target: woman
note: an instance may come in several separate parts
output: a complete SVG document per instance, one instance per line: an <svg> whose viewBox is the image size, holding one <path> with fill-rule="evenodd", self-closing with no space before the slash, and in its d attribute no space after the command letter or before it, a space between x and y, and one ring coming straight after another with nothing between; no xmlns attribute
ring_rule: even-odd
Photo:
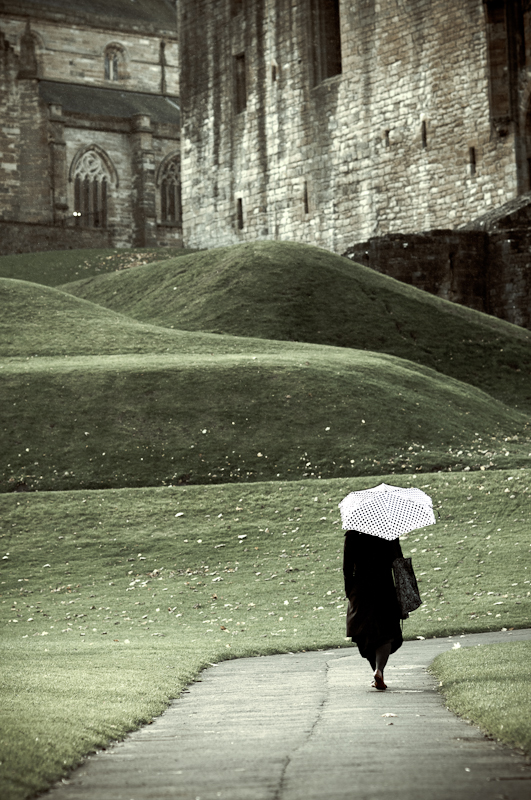
<svg viewBox="0 0 531 800"><path fill-rule="evenodd" d="M402 645L401 614L396 594L392 572L392 562L403 554L398 538L392 541L368 534L355 531L347 531L345 537L343 568L345 587L345 593L349 600L347 615L347 634L357 645L361 656L368 659L374 672L373 688L385 691L384 670L390 654L395 652Z"/></svg>

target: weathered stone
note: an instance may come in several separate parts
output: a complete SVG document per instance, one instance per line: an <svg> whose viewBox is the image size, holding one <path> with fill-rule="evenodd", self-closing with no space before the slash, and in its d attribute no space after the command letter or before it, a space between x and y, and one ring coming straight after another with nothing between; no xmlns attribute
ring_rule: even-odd
<svg viewBox="0 0 531 800"><path fill-rule="evenodd" d="M128 0L111 0L96 13L91 3L81 0L68 8L50 0L3 0L0 19L0 253L79 247L182 244L181 217L162 208L161 187L157 180L161 165L172 159L180 166L180 119L176 12L169 0L140 1L133 6ZM172 171L172 180L179 182L179 171Z"/></svg>

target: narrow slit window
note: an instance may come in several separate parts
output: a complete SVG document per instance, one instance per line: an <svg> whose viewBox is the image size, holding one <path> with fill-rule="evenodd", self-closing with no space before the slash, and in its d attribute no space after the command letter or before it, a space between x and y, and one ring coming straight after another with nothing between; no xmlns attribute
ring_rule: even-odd
<svg viewBox="0 0 531 800"><path fill-rule="evenodd" d="M473 178L476 174L476 152L475 147L469 147L469 162L470 174Z"/></svg>
<svg viewBox="0 0 531 800"><path fill-rule="evenodd" d="M237 198L237 226L240 231L244 228L243 211L243 207L242 198Z"/></svg>
<svg viewBox="0 0 531 800"><path fill-rule="evenodd" d="M304 208L304 212L306 215L309 214L309 205L308 190L308 186L307 181L304 181L304 189L303 196Z"/></svg>
<svg viewBox="0 0 531 800"><path fill-rule="evenodd" d="M317 85L328 78L341 74L342 70L339 0L311 0L311 37L313 72L313 84Z"/></svg>
<svg viewBox="0 0 531 800"><path fill-rule="evenodd" d="M427 148L427 128L426 121L423 120L421 126L421 132L422 148L425 149Z"/></svg>
<svg viewBox="0 0 531 800"><path fill-rule="evenodd" d="M235 113L238 114L242 112L246 109L247 94L246 83L246 73L245 54L241 53L234 57L234 101Z"/></svg>

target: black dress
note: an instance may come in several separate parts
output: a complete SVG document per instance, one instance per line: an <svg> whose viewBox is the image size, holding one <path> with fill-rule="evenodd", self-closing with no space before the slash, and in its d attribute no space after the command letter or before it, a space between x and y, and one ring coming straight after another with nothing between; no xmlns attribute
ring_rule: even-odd
<svg viewBox="0 0 531 800"><path fill-rule="evenodd" d="M403 556L399 539L391 541L356 531L347 531L345 538L343 568L345 587L345 593L349 600L347 616L347 634L357 645L361 656L367 659L375 670L375 650L386 642L391 642L391 654L401 646L403 641L400 621L401 617L392 575L392 564L395 558Z"/></svg>

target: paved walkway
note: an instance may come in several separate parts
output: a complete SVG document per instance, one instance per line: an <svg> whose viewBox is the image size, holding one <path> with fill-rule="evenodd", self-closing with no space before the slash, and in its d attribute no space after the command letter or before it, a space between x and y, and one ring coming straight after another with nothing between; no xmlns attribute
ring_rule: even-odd
<svg viewBox="0 0 531 800"><path fill-rule="evenodd" d="M437 654L451 648L457 640L462 646L531 639L531 630L405 643L391 659L386 670L387 692L378 692L370 688L370 670L355 648L331 651L228 661L210 669L154 723L136 732L112 748L89 758L71 777L68 784L59 785L46 795L46 800L310 800L529 800L531 793L531 766L523 757L483 736L477 729L447 712L426 667Z"/></svg>

